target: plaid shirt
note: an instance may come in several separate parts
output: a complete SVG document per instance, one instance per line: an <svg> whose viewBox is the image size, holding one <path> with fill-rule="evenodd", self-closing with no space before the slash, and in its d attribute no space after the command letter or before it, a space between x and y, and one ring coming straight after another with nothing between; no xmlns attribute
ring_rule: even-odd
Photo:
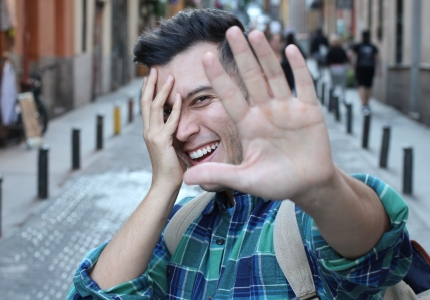
<svg viewBox="0 0 430 300"><path fill-rule="evenodd" d="M273 299L296 299L275 257L273 241L274 221L281 202L271 201L234 191L235 206L230 208L223 206L225 194L219 192L186 231L173 256L167 250L162 236L158 242L147 270L138 278L107 290L101 290L98 286L88 275L106 244L100 246L89 253L76 272L74 282L69 292L68 299L91 299L91 297L102 299ZM408 207L402 198L390 187L378 179L365 175L354 175L376 191L391 221L391 230L385 234L373 249L359 259L351 260L342 257L333 250L322 237L312 219L296 205L296 215L305 248L313 275L315 286L321 299L382 299L386 287L395 284L405 276L411 261L411 247L405 223L408 215ZM174 208L172 215L185 203L192 198L186 198Z"/></svg>

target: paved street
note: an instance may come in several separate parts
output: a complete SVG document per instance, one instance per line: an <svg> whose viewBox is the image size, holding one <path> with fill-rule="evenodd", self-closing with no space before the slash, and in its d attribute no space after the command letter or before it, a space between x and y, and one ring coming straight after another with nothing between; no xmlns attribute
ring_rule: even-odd
<svg viewBox="0 0 430 300"><path fill-rule="evenodd" d="M99 153L94 153L89 150L85 151L87 160L82 171L71 173L65 169L57 174L65 182L57 187L57 191L48 201L33 200L29 202L33 206L32 213L27 215L20 226L14 226L0 241L0 288L2 299L64 299L73 274L80 260L87 251L108 239L114 234L144 196L150 185L150 162L143 143L141 120L137 118L132 124L125 126L121 135L114 138L110 137L105 149ZM430 252L430 196L430 186L427 171L430 167L430 159L427 154L430 147L430 129L407 118L391 108L373 101L372 106L373 110L372 127L369 150L361 150L361 117L358 96L356 90L349 90L346 98L354 104L354 135L345 134L344 118L342 123L335 122L334 117L325 110L335 162L348 173L366 172L376 176L392 185L397 191L401 192L402 160L402 145L407 142L415 148L414 192L413 196L404 196L411 208L409 226L412 238L416 239ZM382 127L386 124L392 125L392 137L389 158L389 168L385 170L378 169L379 149L381 141ZM199 193L198 189L193 187L185 187L178 198ZM128 92L135 92L139 83L135 82L121 91L124 95ZM92 150L94 143L89 137L83 146ZM83 120L82 124L94 127L93 118ZM93 106L81 109L82 116L88 110L97 111ZM0 160L5 160L5 154L0 152ZM2 201L11 201L10 195ZM7 158L14 155L9 150ZM107 95L101 102L109 100ZM4 215L13 212L5 210ZM65 161L70 157L68 152Z"/></svg>

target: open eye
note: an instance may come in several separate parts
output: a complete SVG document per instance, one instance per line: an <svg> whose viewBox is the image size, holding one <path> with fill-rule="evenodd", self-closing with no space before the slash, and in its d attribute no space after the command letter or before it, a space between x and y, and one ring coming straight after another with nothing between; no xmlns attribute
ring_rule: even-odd
<svg viewBox="0 0 430 300"><path fill-rule="evenodd" d="M164 122L166 122L170 115L172 111L172 109L170 108L164 108L163 112Z"/></svg>

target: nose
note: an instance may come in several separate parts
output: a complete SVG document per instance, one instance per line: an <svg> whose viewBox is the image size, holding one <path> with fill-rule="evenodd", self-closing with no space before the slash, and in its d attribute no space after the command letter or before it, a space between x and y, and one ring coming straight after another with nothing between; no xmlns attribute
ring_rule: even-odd
<svg viewBox="0 0 430 300"><path fill-rule="evenodd" d="M196 115L192 113L185 111L181 111L181 114L176 132L176 139L181 142L187 142L189 139L191 137L198 133L200 129L198 119Z"/></svg>

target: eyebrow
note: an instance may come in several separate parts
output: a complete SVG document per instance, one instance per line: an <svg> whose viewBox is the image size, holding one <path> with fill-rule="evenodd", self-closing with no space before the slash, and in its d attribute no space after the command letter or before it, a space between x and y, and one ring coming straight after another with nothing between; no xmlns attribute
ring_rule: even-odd
<svg viewBox="0 0 430 300"><path fill-rule="evenodd" d="M200 92L209 90L213 91L213 87L208 85L202 85L204 86L200 86L191 91L186 95L185 100L187 100L194 95Z"/></svg>

